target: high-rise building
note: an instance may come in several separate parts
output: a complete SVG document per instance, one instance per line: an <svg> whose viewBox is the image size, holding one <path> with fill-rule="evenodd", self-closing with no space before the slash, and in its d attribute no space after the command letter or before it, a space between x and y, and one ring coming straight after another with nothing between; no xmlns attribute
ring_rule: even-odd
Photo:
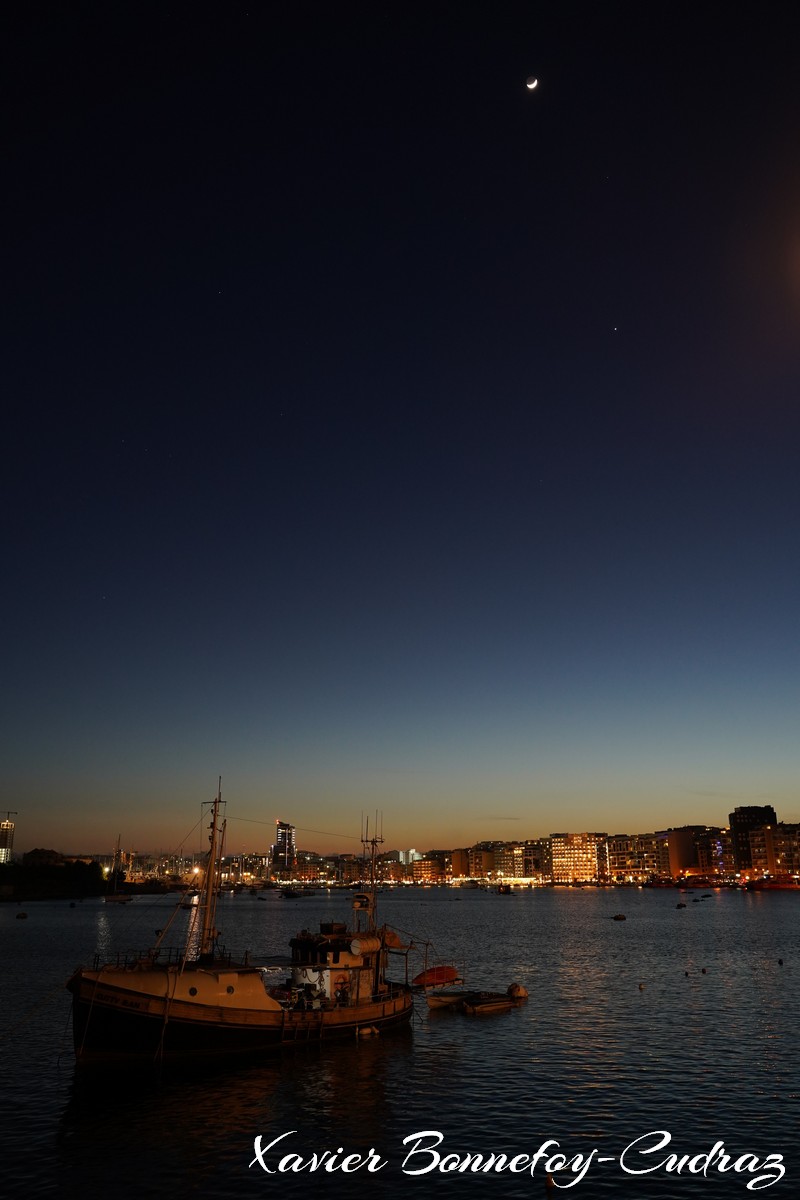
<svg viewBox="0 0 800 1200"><path fill-rule="evenodd" d="M676 879L692 871L698 864L694 828L686 826L657 832L658 858L658 874L662 877Z"/></svg>
<svg viewBox="0 0 800 1200"><path fill-rule="evenodd" d="M730 839L728 830L713 826L697 827L695 839L697 849L698 863L701 873L710 879L714 876L724 876L732 874L733 868L732 857L730 853Z"/></svg>
<svg viewBox="0 0 800 1200"><path fill-rule="evenodd" d="M549 835L552 848L552 873L554 883L564 883L603 881L608 879L608 856L607 833L586 832L577 834L557 833Z"/></svg>
<svg viewBox="0 0 800 1200"><path fill-rule="evenodd" d="M646 882L659 874L659 840L654 832L634 835L622 834L612 835L608 840L609 872L611 879L617 882Z"/></svg>
<svg viewBox="0 0 800 1200"><path fill-rule="evenodd" d="M549 837L530 839L525 842L525 875L530 878L538 878L540 882L552 883L552 845Z"/></svg>
<svg viewBox="0 0 800 1200"><path fill-rule="evenodd" d="M729 819L735 868L739 871L753 867L750 840L750 831L764 826L777 824L776 812L770 804L762 806L739 806L730 814Z"/></svg>
<svg viewBox="0 0 800 1200"><path fill-rule="evenodd" d="M520 842L506 842L498 845L495 849L495 873L507 878L525 878L525 862L524 845Z"/></svg>
<svg viewBox="0 0 800 1200"><path fill-rule="evenodd" d="M779 823L775 825L764 825L750 832L752 866L756 874L780 877L800 874L800 824Z"/></svg>
<svg viewBox="0 0 800 1200"><path fill-rule="evenodd" d="M0 864L10 862L13 848L15 823L8 818L0 822Z"/></svg>
<svg viewBox="0 0 800 1200"><path fill-rule="evenodd" d="M488 876L494 869L495 857L493 849L487 849L476 846L469 849L468 868L468 873L471 878L483 878Z"/></svg>
<svg viewBox="0 0 800 1200"><path fill-rule="evenodd" d="M297 855L296 840L296 828L291 824L278 820L276 824L276 839L272 849L273 869L278 870L290 870L295 864Z"/></svg>
<svg viewBox="0 0 800 1200"><path fill-rule="evenodd" d="M460 848L452 850L452 873L455 878L463 878L469 876L469 851L465 848Z"/></svg>
<svg viewBox="0 0 800 1200"><path fill-rule="evenodd" d="M445 851L432 850L412 863L412 875L415 882L444 882L448 877L452 877L452 863L451 852Z"/></svg>

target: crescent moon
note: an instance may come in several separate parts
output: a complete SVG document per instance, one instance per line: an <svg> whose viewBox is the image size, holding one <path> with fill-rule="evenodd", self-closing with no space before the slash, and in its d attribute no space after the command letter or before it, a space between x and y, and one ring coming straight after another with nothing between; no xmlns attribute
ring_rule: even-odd
<svg viewBox="0 0 800 1200"><path fill-rule="evenodd" d="M526 85L529 90L534 90L538 85L538 79L534 77L529 77L527 80Z"/></svg>

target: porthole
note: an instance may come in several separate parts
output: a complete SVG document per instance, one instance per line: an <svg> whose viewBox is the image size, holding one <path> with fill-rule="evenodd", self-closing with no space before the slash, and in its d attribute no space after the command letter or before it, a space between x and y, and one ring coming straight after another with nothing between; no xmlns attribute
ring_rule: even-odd
<svg viewBox="0 0 800 1200"><path fill-rule="evenodd" d="M234 992L234 988L232 985L228 985L227 990L226 988L227 994L232 995Z"/></svg>
<svg viewBox="0 0 800 1200"><path fill-rule="evenodd" d="M197 995L197 988L193 986L189 988L189 993L192 997Z"/></svg>

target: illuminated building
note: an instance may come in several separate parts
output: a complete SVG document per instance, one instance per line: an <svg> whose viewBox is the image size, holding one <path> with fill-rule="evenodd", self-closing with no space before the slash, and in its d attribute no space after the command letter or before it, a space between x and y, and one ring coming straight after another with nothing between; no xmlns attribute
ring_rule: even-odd
<svg viewBox="0 0 800 1200"><path fill-rule="evenodd" d="M618 882L645 882L659 874L659 840L655 833L631 835L625 834L612 835L608 840L609 877Z"/></svg>
<svg viewBox="0 0 800 1200"><path fill-rule="evenodd" d="M715 876L729 876L733 874L733 859L731 849L731 841L729 831L718 827L707 826L698 829L695 840L696 844L698 866L701 874L710 879Z"/></svg>
<svg viewBox="0 0 800 1200"><path fill-rule="evenodd" d="M281 871L290 870L294 867L297 855L296 842L296 830L294 826L286 822L276 821L276 841L272 848L272 854L273 868Z"/></svg>
<svg viewBox="0 0 800 1200"><path fill-rule="evenodd" d="M451 864L449 852L441 851L430 851L421 858L415 860L412 865L413 878L415 882L444 882L448 877L448 870Z"/></svg>
<svg viewBox="0 0 800 1200"><path fill-rule="evenodd" d="M384 882L399 883L405 881L407 874L407 867L397 858L387 858L379 860L379 867L380 877Z"/></svg>
<svg viewBox="0 0 800 1200"><path fill-rule="evenodd" d="M524 844L524 875L528 878L538 878L540 882L552 882L552 846L549 838L528 839Z"/></svg>
<svg viewBox="0 0 800 1200"><path fill-rule="evenodd" d="M469 872L469 851L463 847L452 851L452 873L454 878L463 878L468 876Z"/></svg>
<svg viewBox="0 0 800 1200"><path fill-rule="evenodd" d="M729 817L735 867L737 871L753 867L750 842L750 834L752 830L768 825L773 826L778 823L775 809L770 805L737 807Z"/></svg>
<svg viewBox="0 0 800 1200"><path fill-rule="evenodd" d="M672 829L657 832L658 846L658 874L662 877L678 878L697 867L697 852L694 830L688 826L678 829Z"/></svg>
<svg viewBox="0 0 800 1200"><path fill-rule="evenodd" d="M608 860L607 833L587 832L578 834L558 833L550 835L552 851L552 875L554 883L566 883L604 881L608 879Z"/></svg>
<svg viewBox="0 0 800 1200"><path fill-rule="evenodd" d="M774 825L764 825L749 832L753 873L759 875L769 875L777 877L800 874L800 824L778 823Z"/></svg>
<svg viewBox="0 0 800 1200"><path fill-rule="evenodd" d="M524 847L522 843L512 842L499 844L495 849L495 873L504 877L520 879L526 877Z"/></svg>
<svg viewBox="0 0 800 1200"><path fill-rule="evenodd" d="M495 858L494 850L476 847L469 849L468 856L469 868L468 873L471 878L485 878L494 870Z"/></svg>
<svg viewBox="0 0 800 1200"><path fill-rule="evenodd" d="M14 822L8 818L0 822L0 864L10 862L12 854L15 826Z"/></svg>

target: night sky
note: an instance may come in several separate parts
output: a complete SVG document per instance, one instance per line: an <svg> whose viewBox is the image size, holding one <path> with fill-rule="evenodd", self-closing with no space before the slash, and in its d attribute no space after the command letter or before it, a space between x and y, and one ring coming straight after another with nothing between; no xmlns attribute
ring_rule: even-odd
<svg viewBox="0 0 800 1200"><path fill-rule="evenodd" d="M16 851L44 845L68 852L177 847L222 778L231 851L264 849L276 817L295 823L302 848L357 849L362 813L382 812L386 847L443 847L577 830L646 831L684 823L725 823L735 804L772 803L783 820L798 820L800 681L800 27L789 6L577 3L293 3L201 5L26 5L4 19L3 76L3 793L17 823Z"/></svg>

